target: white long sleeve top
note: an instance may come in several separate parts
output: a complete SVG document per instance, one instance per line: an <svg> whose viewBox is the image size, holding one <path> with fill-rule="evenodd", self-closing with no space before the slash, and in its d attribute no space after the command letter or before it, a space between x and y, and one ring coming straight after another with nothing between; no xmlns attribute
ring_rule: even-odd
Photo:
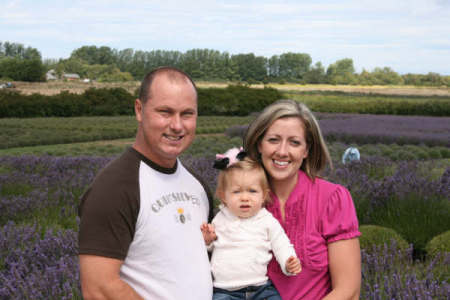
<svg viewBox="0 0 450 300"><path fill-rule="evenodd" d="M272 258L272 252L286 275L292 275L285 270L286 262L290 256L296 257L295 250L278 221L263 207L255 216L248 218L240 218L231 213L229 209L221 204L219 213L215 217L212 222L215 227L215 231L218 238L209 245L208 249L212 251L211 266L213 277L213 285L218 288L229 290L235 290L250 286L257 286L265 284L268 280L267 273L267 266Z"/></svg>

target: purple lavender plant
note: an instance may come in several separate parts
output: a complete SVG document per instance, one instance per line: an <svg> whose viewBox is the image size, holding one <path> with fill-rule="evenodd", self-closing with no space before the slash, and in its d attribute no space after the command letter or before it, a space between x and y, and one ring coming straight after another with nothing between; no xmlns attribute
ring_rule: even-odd
<svg viewBox="0 0 450 300"><path fill-rule="evenodd" d="M348 114L335 114L317 113L322 131L328 141L340 141L349 143L366 144L382 143L387 144L395 143L400 144L425 144L431 146L450 146L450 117L444 117L403 116L388 115Z"/></svg>
<svg viewBox="0 0 450 300"><path fill-rule="evenodd" d="M77 223L76 219L79 197L93 179L100 168L106 165L112 157L49 157L24 156L20 157L0 157L0 163L3 172L0 176L0 258L0 299L66 299L81 298L79 283L76 244ZM410 243L419 236L429 238L437 231L450 227L444 218L448 210L436 208L435 204L448 202L449 196L450 168L438 179L432 180L422 176L416 162L398 162L394 167L392 161L384 158L363 156L361 161L344 165L338 164L334 171L328 170L327 175L330 180L348 187L354 199L361 224L367 223L386 222L387 218L381 212L388 212L395 217L391 227L408 236ZM416 262L412 259L416 243L406 253L392 247L363 253L363 271L362 299L447 299L450 294L447 274L437 271L439 266L449 264L450 255L445 253L443 261ZM202 157L186 156L181 161L204 179L213 192L216 185L217 170L212 168L214 158L211 153ZM428 216L426 224L422 219L414 217L418 214ZM409 233L401 228L413 229Z"/></svg>
<svg viewBox="0 0 450 300"><path fill-rule="evenodd" d="M362 249L362 278L361 299L448 299L450 295L450 285L447 281L443 281L433 273L436 262L436 259L426 263L412 260L412 247L404 251L398 249L394 242L390 246L376 247L369 252ZM447 262L450 257L450 253L445 254Z"/></svg>
<svg viewBox="0 0 450 300"><path fill-rule="evenodd" d="M41 228L37 225L17 225L11 221L0 228L0 282L0 299L71 299L80 294L78 271L78 261L76 255L76 232L72 230L48 231L41 237Z"/></svg>

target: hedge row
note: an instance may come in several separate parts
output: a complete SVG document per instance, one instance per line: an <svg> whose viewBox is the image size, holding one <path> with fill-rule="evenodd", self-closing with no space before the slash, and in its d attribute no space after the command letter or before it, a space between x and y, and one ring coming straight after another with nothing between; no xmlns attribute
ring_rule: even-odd
<svg viewBox="0 0 450 300"><path fill-rule="evenodd" d="M245 86L235 85L224 88L207 88L198 90L199 106L199 114L204 115L215 115L238 116L245 116L253 112L261 111L263 108L277 100L283 98L283 96L277 89L266 87L262 89L253 89Z"/></svg>
<svg viewBox="0 0 450 300"><path fill-rule="evenodd" d="M312 110L316 112L341 113L375 114L388 115L411 115L434 116L450 116L450 97L446 96L399 95L389 95L371 94L353 93L335 92L322 91L318 92L288 92L284 95L288 97L304 103Z"/></svg>
<svg viewBox="0 0 450 300"><path fill-rule="evenodd" d="M87 90L82 94L77 94L64 91L56 95L47 96L39 94L25 95L15 92L0 92L0 117L19 118L46 117L102 116L125 115L134 114L133 105L134 97L123 88L101 89L92 88Z"/></svg>
<svg viewBox="0 0 450 300"><path fill-rule="evenodd" d="M17 92L4 91L0 92L0 118L9 118L54 117L97 116L134 115L134 101L135 97L123 88L99 89L92 88L87 90L82 94L76 94L64 91L56 95L48 96L38 94L24 95ZM270 103L282 98L282 94L273 88L253 89L243 86L230 86L226 88L210 88L198 90L198 103L199 115L245 116L255 111L259 111Z"/></svg>

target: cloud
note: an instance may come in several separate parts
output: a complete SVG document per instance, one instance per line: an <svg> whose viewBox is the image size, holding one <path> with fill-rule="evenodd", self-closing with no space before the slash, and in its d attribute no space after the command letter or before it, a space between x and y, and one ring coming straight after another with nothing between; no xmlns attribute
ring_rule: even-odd
<svg viewBox="0 0 450 300"><path fill-rule="evenodd" d="M450 56L446 49L450 34L450 1L389 0L309 1L254 1L218 0L214 1L134 0L127 1L111 0L70 1L47 1L15 0L7 2L0 14L0 35L3 41L20 42L39 49L45 57L68 57L73 50L83 45L105 45L118 49L132 48L136 50L149 51L155 49L184 51L195 48L206 48L234 54L250 52L268 57L286 52L298 52L311 54L313 61L321 61L325 66L344 57L353 58L358 69L389 65L399 72L408 72L412 70L434 70L441 73L449 73L445 66L450 65ZM425 55L437 55L416 60L418 56ZM412 64L415 59L420 65Z"/></svg>

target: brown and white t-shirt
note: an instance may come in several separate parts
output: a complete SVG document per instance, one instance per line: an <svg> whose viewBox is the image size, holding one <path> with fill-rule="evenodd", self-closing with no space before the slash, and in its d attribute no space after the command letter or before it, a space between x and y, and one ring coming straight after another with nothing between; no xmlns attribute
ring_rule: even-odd
<svg viewBox="0 0 450 300"><path fill-rule="evenodd" d="M209 261L200 226L203 222L207 222L212 210L212 197L205 185L178 161L173 168L164 168L157 165L131 147L126 152L103 169L83 196L80 205L79 214L81 218L79 237L79 253L109 257L124 260L119 275L145 299L212 299L212 286Z"/></svg>

